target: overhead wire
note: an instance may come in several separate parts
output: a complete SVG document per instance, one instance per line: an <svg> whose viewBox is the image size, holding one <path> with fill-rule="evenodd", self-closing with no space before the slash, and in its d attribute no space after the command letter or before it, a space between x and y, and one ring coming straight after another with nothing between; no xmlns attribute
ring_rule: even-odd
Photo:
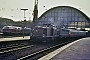
<svg viewBox="0 0 90 60"><path fill-rule="evenodd" d="M49 0L54 6L55 4L52 0Z"/></svg>

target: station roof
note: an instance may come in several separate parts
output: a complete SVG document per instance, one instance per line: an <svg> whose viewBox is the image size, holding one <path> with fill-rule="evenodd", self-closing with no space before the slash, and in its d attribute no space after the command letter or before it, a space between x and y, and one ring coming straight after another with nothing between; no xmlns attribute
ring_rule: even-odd
<svg viewBox="0 0 90 60"><path fill-rule="evenodd" d="M41 15L38 19L39 20L41 18L47 13L51 10L58 8L60 8L64 7L76 10L82 14L88 21L89 22L90 22L90 18L88 16L78 9L74 7L68 6L58 6L54 7L48 10Z"/></svg>

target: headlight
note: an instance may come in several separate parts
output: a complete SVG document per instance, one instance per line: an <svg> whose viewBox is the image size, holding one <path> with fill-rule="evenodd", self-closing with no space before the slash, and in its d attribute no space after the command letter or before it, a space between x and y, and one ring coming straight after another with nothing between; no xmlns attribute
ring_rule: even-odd
<svg viewBox="0 0 90 60"><path fill-rule="evenodd" d="M45 34L43 34L43 39L45 36Z"/></svg>

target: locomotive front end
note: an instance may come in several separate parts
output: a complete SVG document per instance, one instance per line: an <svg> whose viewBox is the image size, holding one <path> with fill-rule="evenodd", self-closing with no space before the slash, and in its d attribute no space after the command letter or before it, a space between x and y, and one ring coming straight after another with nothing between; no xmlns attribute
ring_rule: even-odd
<svg viewBox="0 0 90 60"><path fill-rule="evenodd" d="M56 27L50 25L46 25L46 24L42 26L35 26L32 33L31 39L35 40L36 41L50 41L55 40L58 36L57 35L57 31Z"/></svg>

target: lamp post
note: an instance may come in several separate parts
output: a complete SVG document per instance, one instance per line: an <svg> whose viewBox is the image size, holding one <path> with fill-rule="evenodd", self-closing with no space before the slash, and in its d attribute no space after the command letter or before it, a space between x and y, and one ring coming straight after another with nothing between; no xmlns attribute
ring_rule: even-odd
<svg viewBox="0 0 90 60"><path fill-rule="evenodd" d="M25 23L26 20L25 17L26 19L25 15L25 11L29 10L27 9L20 9L24 11L24 23ZM25 24L24 24L23 29L23 39L24 37L24 28Z"/></svg>

